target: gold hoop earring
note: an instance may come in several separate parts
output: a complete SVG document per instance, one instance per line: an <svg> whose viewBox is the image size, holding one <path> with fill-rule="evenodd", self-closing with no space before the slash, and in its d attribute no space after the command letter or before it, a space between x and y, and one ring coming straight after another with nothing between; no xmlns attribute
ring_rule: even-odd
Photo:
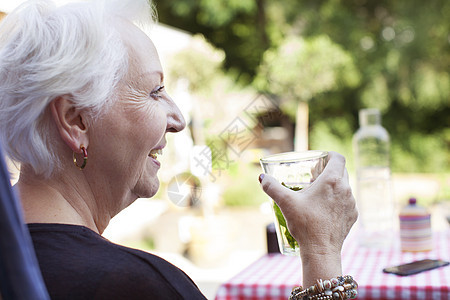
<svg viewBox="0 0 450 300"><path fill-rule="evenodd" d="M83 162L81 166L78 166L77 161L75 154L75 152L73 152L73 160L74 164L79 170L83 170L86 166L88 157L86 147L85 149L84 145L81 145L80 148L82 150L83 154Z"/></svg>

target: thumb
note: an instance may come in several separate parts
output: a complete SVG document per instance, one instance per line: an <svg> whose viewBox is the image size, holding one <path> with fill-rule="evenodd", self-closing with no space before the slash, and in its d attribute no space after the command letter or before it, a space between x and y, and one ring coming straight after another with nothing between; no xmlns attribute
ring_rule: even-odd
<svg viewBox="0 0 450 300"><path fill-rule="evenodd" d="M280 207L284 207L286 202L290 202L288 200L293 192L289 189L280 184L275 178L267 174L261 174L259 178L260 180L263 191L275 201Z"/></svg>

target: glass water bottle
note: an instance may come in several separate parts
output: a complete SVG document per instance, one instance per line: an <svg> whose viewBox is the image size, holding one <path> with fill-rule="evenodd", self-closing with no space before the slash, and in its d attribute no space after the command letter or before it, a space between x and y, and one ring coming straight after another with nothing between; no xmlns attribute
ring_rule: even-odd
<svg viewBox="0 0 450 300"><path fill-rule="evenodd" d="M359 224L360 240L363 245L368 246L386 246L390 244L393 238L394 208L393 198L391 192L390 149L390 140L389 135L386 129L382 127L380 111L377 109L363 109L359 111L359 121L360 127L355 134L353 138L353 144L357 177L356 196L357 204L359 212Z"/></svg>

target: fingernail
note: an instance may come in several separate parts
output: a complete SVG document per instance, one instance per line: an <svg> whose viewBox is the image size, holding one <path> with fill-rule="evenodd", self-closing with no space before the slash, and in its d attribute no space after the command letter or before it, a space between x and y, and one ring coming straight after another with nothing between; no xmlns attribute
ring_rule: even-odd
<svg viewBox="0 0 450 300"><path fill-rule="evenodd" d="M258 179L260 183L261 183L264 177L264 174L260 174L259 178Z"/></svg>

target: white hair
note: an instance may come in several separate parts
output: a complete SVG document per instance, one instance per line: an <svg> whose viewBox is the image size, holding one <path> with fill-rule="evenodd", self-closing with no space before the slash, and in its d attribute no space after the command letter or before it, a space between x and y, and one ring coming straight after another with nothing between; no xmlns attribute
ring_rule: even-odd
<svg viewBox="0 0 450 300"><path fill-rule="evenodd" d="M69 95L77 108L87 110L91 119L97 117L110 106L111 102L115 101L114 92L119 82L125 75L128 69L128 53L114 25L114 17L121 17L131 21L156 21L156 16L152 4L145 0L106 0L72 3L59 7L50 0L35 0L24 3L4 18L0 25L0 140L7 155L19 163L30 165L36 174L48 177L62 164L55 152L54 142L49 134L52 129L48 106L53 99L63 95Z"/></svg>

